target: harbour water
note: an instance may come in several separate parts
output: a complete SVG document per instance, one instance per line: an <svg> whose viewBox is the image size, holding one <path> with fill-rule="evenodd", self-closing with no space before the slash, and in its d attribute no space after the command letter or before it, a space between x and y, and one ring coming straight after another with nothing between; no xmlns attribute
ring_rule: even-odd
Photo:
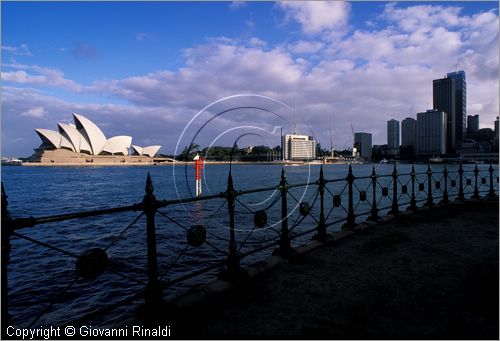
<svg viewBox="0 0 500 341"><path fill-rule="evenodd" d="M50 249L13 237L9 271L9 308L14 324L26 327L51 303L51 309L39 319L36 324L52 325L68 323L100 308L108 306L143 290L146 280L146 246L145 217L141 218L120 235L141 212L123 213L40 225L18 231L24 235L78 255L93 247L106 248L110 262L109 269L128 275L130 280L108 271L92 281L79 279L75 282L75 259ZM157 199L166 200L191 197L194 187L194 171L191 165L166 166L98 167L2 167L2 180L8 197L9 211L13 217L36 217L128 205L142 201L147 173L151 174ZM156 215L159 271L162 280L170 280L225 259L228 245L228 221L227 206L222 198L186 204L167 206ZM240 196L236 206L236 237L242 254L279 238L280 207L277 190ZM318 217L317 190L316 182L319 176L319 165L285 167L288 182L292 184L310 182L310 186L291 189L288 205L290 210L289 225L294 234L315 226L317 222L311 217L302 218L298 212L298 202L307 201L312 207L313 216ZM279 184L282 166L278 165L249 165L239 164L232 167L234 186L237 190L243 190L275 186ZM216 194L226 190L229 165L213 165L207 164L204 173L204 195ZM92 322L95 326L116 324L132 314L140 300L95 318ZM167 289L164 294L168 299L216 276L216 270L190 280L181 282ZM207 230L207 243L199 247L188 247L185 228L201 223ZM345 179L349 165L326 164L323 172L326 179ZM268 215L268 227L258 230L254 229L252 212L266 208ZM342 205L346 205L347 195L345 180L328 184L329 193L342 196ZM342 207L333 209L332 196L327 196L325 211L331 212L326 222L345 217L345 211ZM356 197L364 190L371 199L370 178L356 180ZM370 176L373 165L353 165L353 174L358 177ZM270 254L268 249L243 259L242 264L249 264ZM391 175L394 165L382 164L376 166L377 175ZM370 209L369 203L355 199L356 212L364 212ZM472 180L466 191L471 192L473 184L473 165L465 165L466 177ZM384 187L391 187L392 177L380 177L377 192ZM443 165L432 165L434 181L442 178ZM390 207L392 194L386 197L379 196L378 207ZM396 167L400 174L410 174L411 165L401 164ZM457 165L448 165L451 180L456 178ZM483 177L487 176L488 164L478 165ZM399 178L399 186L409 185L409 176ZM418 173L425 173L428 165L414 165ZM312 233L293 242L300 243L311 238ZM404 203L409 201L407 193L397 199ZM426 194L422 191L416 198L423 201ZM418 182L425 183L425 174L420 174ZM329 231L341 228L338 224L329 227ZM456 187L449 189L451 195L456 194ZM483 192L489 183L480 185ZM437 196L442 189L436 189Z"/></svg>

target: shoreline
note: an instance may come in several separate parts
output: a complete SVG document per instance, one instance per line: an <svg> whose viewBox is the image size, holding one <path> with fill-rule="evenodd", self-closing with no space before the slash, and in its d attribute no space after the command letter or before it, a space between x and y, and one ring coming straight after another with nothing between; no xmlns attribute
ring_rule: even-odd
<svg viewBox="0 0 500 341"><path fill-rule="evenodd" d="M144 163L134 162L126 163L128 162L114 163L45 163L27 162L20 165L1 165L4 166L16 166L39 167L88 167L111 166L162 166L185 165L195 165L194 161L178 161L176 162ZM310 166L336 164L341 165L348 164L351 162L337 162L333 163L311 162L297 162L269 161L248 161L250 162L233 161L231 165L272 165L305 166ZM229 165L230 161L205 161L204 163L208 165Z"/></svg>

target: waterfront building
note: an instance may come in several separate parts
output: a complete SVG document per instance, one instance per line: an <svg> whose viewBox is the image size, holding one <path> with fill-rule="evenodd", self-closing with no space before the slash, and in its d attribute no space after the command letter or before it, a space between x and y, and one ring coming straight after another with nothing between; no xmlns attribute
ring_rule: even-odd
<svg viewBox="0 0 500 341"><path fill-rule="evenodd" d="M467 118L467 133L470 137L471 136L476 132L479 130L479 115L468 115Z"/></svg>
<svg viewBox="0 0 500 341"><path fill-rule="evenodd" d="M447 150L447 130L448 126L447 115L445 112L433 109L425 112L417 113L416 134L416 154L420 156L436 156L446 154Z"/></svg>
<svg viewBox="0 0 500 341"><path fill-rule="evenodd" d="M412 118L405 118L401 123L401 146L410 146L415 147L416 143L416 120Z"/></svg>
<svg viewBox="0 0 500 341"><path fill-rule="evenodd" d="M369 133L359 132L354 134L354 146L359 154L360 157L367 161L371 160L372 156L372 134Z"/></svg>
<svg viewBox="0 0 500 341"><path fill-rule="evenodd" d="M396 119L392 119L388 121L387 122L387 137L388 155L392 157L397 157L399 154L400 136L399 121L395 120Z"/></svg>
<svg viewBox="0 0 500 341"><path fill-rule="evenodd" d="M108 139L97 125L87 118L79 114L73 113L74 124L58 123L58 130L42 129L35 129L42 142L31 158L32 162L53 163L82 163L89 162L104 163L127 162L146 162L151 158L155 157L161 147L159 145L143 147L137 146L131 146L132 141L132 137L128 136L115 136ZM129 154L140 157L131 158Z"/></svg>
<svg viewBox="0 0 500 341"><path fill-rule="evenodd" d="M283 142L284 160L310 160L316 158L316 143L313 137L305 135L298 135L300 134L285 134L283 138Z"/></svg>
<svg viewBox="0 0 500 341"><path fill-rule="evenodd" d="M433 108L437 110L447 113L447 151L454 153L464 137L466 130L466 80L464 71L456 71L448 74L444 78L433 80Z"/></svg>
<svg viewBox="0 0 500 341"><path fill-rule="evenodd" d="M497 116L495 121L494 122L494 129L495 139L499 140L499 117Z"/></svg>

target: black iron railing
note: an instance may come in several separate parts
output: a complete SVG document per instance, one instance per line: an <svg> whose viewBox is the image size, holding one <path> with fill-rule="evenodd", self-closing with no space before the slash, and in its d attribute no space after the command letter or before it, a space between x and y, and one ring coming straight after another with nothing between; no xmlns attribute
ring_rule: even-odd
<svg viewBox="0 0 500 341"><path fill-rule="evenodd" d="M45 314L51 310L59 297L81 280L90 281L99 277L105 272L109 272L141 287L136 293L78 318L82 321L143 298L146 315L152 317L164 308L163 300L167 289L201 275L216 271L221 272L220 277L232 281L239 281L245 278L242 261L263 250L274 248L274 253L283 257L290 257L294 251L292 242L313 234L313 238L324 241L329 238L328 229L338 228L353 229L364 218L377 222L384 211L396 216L404 209L416 211L420 202L431 208L439 202L447 205L452 199L463 200L469 195L476 200L483 194L491 198L497 198L498 176L490 163L488 170L479 171L477 164L473 170L465 171L461 163L456 171L448 171L446 164L441 172L433 172L430 165L425 172L416 172L413 165L409 173L399 173L395 164L391 174L377 174L374 166L370 176L355 176L350 164L346 178L326 179L321 166L318 181L294 184L289 184L283 167L280 181L277 186L240 191L235 190L231 170L228 175L226 191L218 194L186 199L160 200L155 197L152 179L149 174L146 179L145 194L141 202L125 206L42 217L12 217L8 210L7 196L2 185L2 311L3 327L13 323L32 326ZM17 322L14 316L9 316L8 269L12 238L19 238L76 259L75 274L50 303L46 305L27 322ZM111 241L107 246L90 248L82 254L77 254L50 243L26 235L21 232L25 228L78 219L117 214L126 212L140 212ZM146 221L146 281L137 275L140 271L130 274L112 265L108 255L108 249L123 240L126 233L144 217ZM159 249L164 256L165 248L158 249L159 225L157 219L171 227L175 227L186 232L184 239L179 233L175 234L175 243L181 245L167 263L159 254ZM201 219L194 217L192 225L170 213L177 206L198 203L217 200L217 208ZM263 193L269 193L268 200L255 205L244 202L242 198L259 196ZM189 257L191 270L173 271L183 257ZM211 228L217 219L222 220L219 224L227 228L228 236L221 235L225 229ZM295 190L305 188L300 197ZM227 215L222 213L223 207L227 207ZM194 265L195 261L207 263Z"/></svg>

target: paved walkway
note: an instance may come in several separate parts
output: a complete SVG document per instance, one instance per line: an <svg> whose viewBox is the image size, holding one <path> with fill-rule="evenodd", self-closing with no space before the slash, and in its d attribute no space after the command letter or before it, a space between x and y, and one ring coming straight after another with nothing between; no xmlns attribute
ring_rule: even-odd
<svg viewBox="0 0 500 341"><path fill-rule="evenodd" d="M499 339L499 228L498 201L469 202L403 216L365 230L343 239L308 252L298 261L284 263L257 276L243 286L212 297L205 303L199 304L170 321L173 337L212 338L283 338L400 339L414 338L419 339L437 338L456 339Z"/></svg>

